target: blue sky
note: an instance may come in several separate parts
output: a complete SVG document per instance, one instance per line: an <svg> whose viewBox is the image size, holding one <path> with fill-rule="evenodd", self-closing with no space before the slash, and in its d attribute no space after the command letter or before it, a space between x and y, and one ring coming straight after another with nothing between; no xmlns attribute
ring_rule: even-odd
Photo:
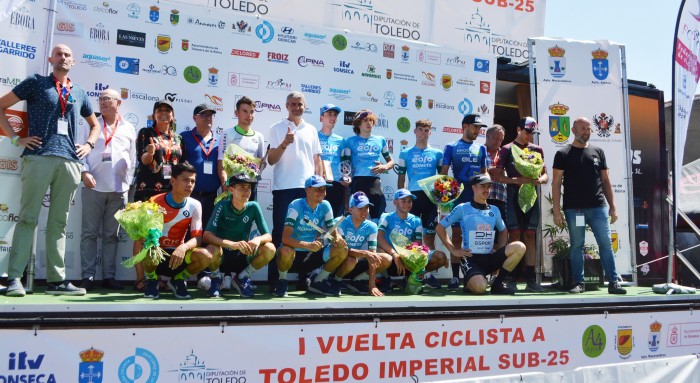
<svg viewBox="0 0 700 383"><path fill-rule="evenodd" d="M625 45L627 58L627 79L645 81L664 91L664 97L667 101L671 99L672 57L675 24L681 0L547 0L546 5L545 30L544 35L548 37L570 38L580 40L609 40Z"/></svg>

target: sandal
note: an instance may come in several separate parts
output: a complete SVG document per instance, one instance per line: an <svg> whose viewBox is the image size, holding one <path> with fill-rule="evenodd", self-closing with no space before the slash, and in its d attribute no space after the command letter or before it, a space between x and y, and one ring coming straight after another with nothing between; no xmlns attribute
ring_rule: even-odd
<svg viewBox="0 0 700 383"><path fill-rule="evenodd" d="M135 291L142 292L142 293L145 292L145 280L143 279L140 279L136 280L134 285L133 288Z"/></svg>

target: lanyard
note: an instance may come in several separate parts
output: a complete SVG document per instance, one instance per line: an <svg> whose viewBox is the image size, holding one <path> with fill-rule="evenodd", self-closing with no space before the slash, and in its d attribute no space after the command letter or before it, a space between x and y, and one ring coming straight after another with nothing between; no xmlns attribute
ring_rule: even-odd
<svg viewBox="0 0 700 383"><path fill-rule="evenodd" d="M214 145L214 140L213 136L211 141L210 139L210 146L208 150L206 148L199 139L194 132L195 128L190 131L192 135L198 144L201 148L207 160L209 156L213 149Z"/></svg>
<svg viewBox="0 0 700 383"><path fill-rule="evenodd" d="M66 110L66 106L68 102L72 86L70 79L68 79L66 87L62 87L61 83L56 79L56 89L58 94L59 102L61 106L62 113L62 117L65 117Z"/></svg>
<svg viewBox="0 0 700 383"><path fill-rule="evenodd" d="M107 135L107 124L103 116L103 134L105 138L105 148L107 148L115 134L119 124L121 118L120 115L117 115L117 118L115 122L114 128L111 133L111 134L108 138Z"/></svg>
<svg viewBox="0 0 700 383"><path fill-rule="evenodd" d="M172 141L173 141L172 137L169 137L167 146L163 145L165 152L164 158L166 163L170 161L170 159L172 152ZM164 143L165 143L165 139L161 137L161 134L159 130L154 125L154 128L160 140Z"/></svg>

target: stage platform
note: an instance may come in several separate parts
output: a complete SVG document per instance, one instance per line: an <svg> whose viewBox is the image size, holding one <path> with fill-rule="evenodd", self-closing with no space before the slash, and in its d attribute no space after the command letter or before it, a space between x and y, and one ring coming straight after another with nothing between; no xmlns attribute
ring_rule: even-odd
<svg viewBox="0 0 700 383"><path fill-rule="evenodd" d="M582 294L572 294L549 288L543 293L524 292L525 284L520 284L518 293L513 296L473 295L455 291L426 289L422 295L406 295L396 290L384 297L373 297L345 294L340 297L327 297L292 290L287 298L279 298L267 293L267 286L260 285L255 299L240 298L235 290L223 291L223 298L207 298L205 291L193 288L189 289L192 300L176 300L170 291L161 292L159 300L143 298L141 293L127 289L121 292L97 289L82 297L52 296L44 294L45 286L37 286L34 293L22 298L0 296L0 323L6 327L81 325L86 326L162 325L207 323L252 324L290 322L341 322L383 320L405 320L425 318L447 318L462 319L522 316L569 315L608 313L656 312L700 309L700 294L684 295L662 295L653 293L649 287L627 287L628 295L609 295L605 287Z"/></svg>

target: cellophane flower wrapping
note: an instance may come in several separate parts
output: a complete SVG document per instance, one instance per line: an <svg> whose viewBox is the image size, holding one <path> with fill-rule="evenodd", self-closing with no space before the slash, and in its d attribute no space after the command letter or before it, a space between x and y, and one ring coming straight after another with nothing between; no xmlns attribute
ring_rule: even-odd
<svg viewBox="0 0 700 383"><path fill-rule="evenodd" d="M144 249L133 257L121 262L125 267L129 268L148 258L150 262L157 265L169 255L160 247L159 242L163 230L165 209L156 203L152 202L143 202L139 201L126 204L125 208L116 212L114 216L130 238L135 241L145 239Z"/></svg>
<svg viewBox="0 0 700 383"><path fill-rule="evenodd" d="M527 148L521 149L514 143L511 147L511 154L514 160L514 164L517 171L524 177L532 179L538 178L541 173L544 163L541 154L537 152L531 151ZM521 209L524 213L528 212L534 205L537 198L536 189L534 185L528 183L520 186L518 194L518 203Z"/></svg>
<svg viewBox="0 0 700 383"><path fill-rule="evenodd" d="M227 177L240 173L246 173L250 179L257 179L260 173L261 159L256 158L236 144L232 143L227 146L222 161ZM231 195L228 191L225 191L215 199L215 204Z"/></svg>
<svg viewBox="0 0 700 383"><path fill-rule="evenodd" d="M420 277L428 263L429 249L428 247L417 242L412 242L406 237L396 232L391 232L390 237L391 243L399 254L404 265L410 272L406 286L405 292L413 295L420 294L423 290L422 281Z"/></svg>
<svg viewBox="0 0 700 383"><path fill-rule="evenodd" d="M446 214L450 212L454 206L454 202L461 194L464 189L464 185L463 185L452 177L445 175L435 175L418 181L418 184L432 202L440 208L440 212Z"/></svg>

